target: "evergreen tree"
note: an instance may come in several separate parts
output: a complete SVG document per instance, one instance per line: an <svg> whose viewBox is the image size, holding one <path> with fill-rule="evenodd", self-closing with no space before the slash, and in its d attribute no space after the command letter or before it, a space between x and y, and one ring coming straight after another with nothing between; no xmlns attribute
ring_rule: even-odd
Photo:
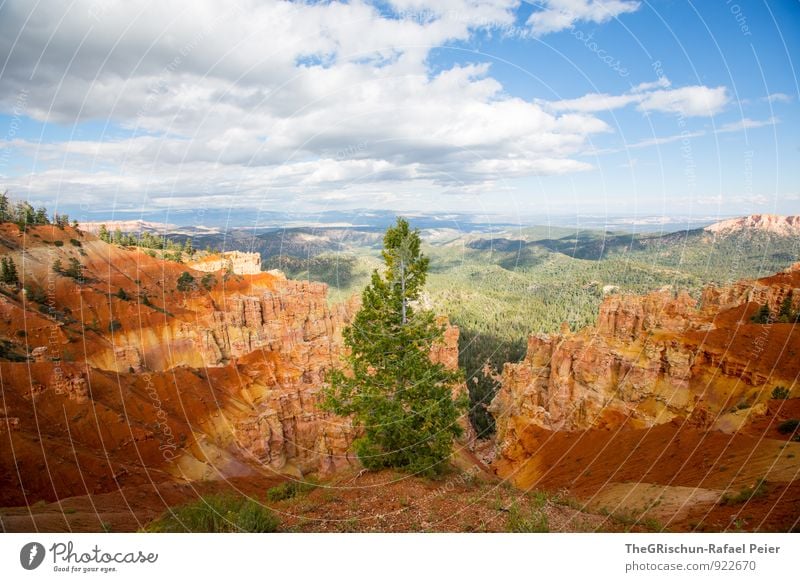
<svg viewBox="0 0 800 582"><path fill-rule="evenodd" d="M3 191L5 192L0 193L0 222L5 222L11 220L10 203L7 191Z"/></svg>
<svg viewBox="0 0 800 582"><path fill-rule="evenodd" d="M35 215L34 222L38 225L42 225L49 224L49 220L47 216L47 211L45 207L40 207L35 211Z"/></svg>
<svg viewBox="0 0 800 582"><path fill-rule="evenodd" d="M788 323L793 322L797 319L797 315L793 313L792 309L793 299L793 294L790 290L782 303L779 312L779 322L784 323Z"/></svg>
<svg viewBox="0 0 800 582"><path fill-rule="evenodd" d="M107 243L111 243L111 236L105 224L101 224L98 234L99 238L103 241Z"/></svg>
<svg viewBox="0 0 800 582"><path fill-rule="evenodd" d="M362 295L362 306L352 324L342 332L349 352L345 359L349 369L332 371L328 377L330 385L325 390L324 408L337 414L353 416L354 424L364 432L355 443L356 452L366 468L397 467L416 473L431 475L442 471L452 450L453 440L462 433L457 419L465 402L453 400L452 391L462 375L430 360L431 348L442 339L444 330L431 311L418 308L415 304L425 283L429 261L420 251L420 233L411 230L406 220L399 217L395 226L389 228L384 237L383 257L386 267L382 275L376 270Z"/></svg>
<svg viewBox="0 0 800 582"><path fill-rule="evenodd" d="M8 257L9 258L4 257L2 260L0 278L5 284L14 285L19 284L18 273L15 263L12 258Z"/></svg>
<svg viewBox="0 0 800 582"><path fill-rule="evenodd" d="M78 282L81 283L85 281L83 270L83 266L78 259L74 257L70 257L68 262L69 266L61 273L74 279Z"/></svg>
<svg viewBox="0 0 800 582"><path fill-rule="evenodd" d="M757 313L751 319L754 323L765 324L770 323L771 317L771 313L768 305L764 304L759 309Z"/></svg>

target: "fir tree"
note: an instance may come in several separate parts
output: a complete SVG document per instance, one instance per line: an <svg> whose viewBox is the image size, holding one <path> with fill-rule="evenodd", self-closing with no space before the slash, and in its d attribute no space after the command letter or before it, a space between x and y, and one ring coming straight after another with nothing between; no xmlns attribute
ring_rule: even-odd
<svg viewBox="0 0 800 582"><path fill-rule="evenodd" d="M111 236L105 224L101 224L99 229L98 236L103 242L110 243L111 241Z"/></svg>
<svg viewBox="0 0 800 582"><path fill-rule="evenodd" d="M10 203L7 191L3 191L5 192L0 193L0 222L5 222L11 220Z"/></svg>
<svg viewBox="0 0 800 582"><path fill-rule="evenodd" d="M441 473L452 450L453 440L462 433L457 419L465 403L452 397L453 386L461 381L461 374L430 360L431 348L442 339L444 331L432 312L414 306L425 284L429 261L420 251L420 233L411 230L407 221L399 217L395 226L388 229L384 237L383 257L386 268L382 275L376 270L362 295L362 307L352 323L343 333L349 353L346 357L347 371L334 370L327 376L330 384L325 391L324 407L337 414L353 416L354 423L364 434L355 443L356 453L366 468L394 467L429 475Z"/></svg>
<svg viewBox="0 0 800 582"><path fill-rule="evenodd" d="M4 258L4 263L2 267L2 278L3 282L12 285L17 285L19 282L18 273L16 265L12 258L8 257L6 262Z"/></svg>

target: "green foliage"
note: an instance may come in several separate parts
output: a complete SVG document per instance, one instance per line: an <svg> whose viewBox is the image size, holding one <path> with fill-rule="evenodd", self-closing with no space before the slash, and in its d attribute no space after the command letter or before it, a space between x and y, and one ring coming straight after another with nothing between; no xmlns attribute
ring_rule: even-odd
<svg viewBox="0 0 800 582"><path fill-rule="evenodd" d="M783 386L779 386L774 388L771 394L771 399L782 400L788 399L789 395L789 390Z"/></svg>
<svg viewBox="0 0 800 582"><path fill-rule="evenodd" d="M250 533L266 533L278 531L279 520L270 509L257 502L241 496L227 495L210 495L201 498L197 501L167 511L158 519L147 525L146 531L168 533L233 533L237 532Z"/></svg>
<svg viewBox="0 0 800 582"><path fill-rule="evenodd" d="M19 281L17 268L15 263L11 257L3 257L0 261L0 281L9 285L17 285Z"/></svg>
<svg viewBox="0 0 800 582"><path fill-rule="evenodd" d="M44 290L40 287L36 285L32 284L27 284L24 288L25 293L25 297L32 302L43 304L47 301L47 296Z"/></svg>
<svg viewBox="0 0 800 582"><path fill-rule="evenodd" d="M69 241L72 246L78 247L82 247L82 242L76 239L72 238Z"/></svg>
<svg viewBox="0 0 800 582"><path fill-rule="evenodd" d="M766 324L771 323L772 319L771 312L768 305L764 304L759 309L753 317L752 315L751 322L759 324Z"/></svg>
<svg viewBox="0 0 800 582"><path fill-rule="evenodd" d="M201 285L206 291L210 291L216 284L216 279L211 273L207 273L202 276L201 281Z"/></svg>
<svg viewBox="0 0 800 582"><path fill-rule="evenodd" d="M86 278L83 271L83 266L77 258L71 256L68 261L68 265L66 268L62 268L60 259L56 259L53 265L53 269L55 272L73 279L78 283L82 283L86 281Z"/></svg>
<svg viewBox="0 0 800 582"><path fill-rule="evenodd" d="M767 494L767 482L765 478L761 478L751 487L744 488L732 496L727 494L723 495L720 501L720 505L737 505L747 502L752 499L762 497Z"/></svg>
<svg viewBox="0 0 800 582"><path fill-rule="evenodd" d="M785 421L778 425L777 429L779 433L784 434L791 434L795 432L800 424L800 419L790 419Z"/></svg>
<svg viewBox="0 0 800 582"><path fill-rule="evenodd" d="M278 269L284 272L289 278L301 280L309 280L325 282L334 289L348 288L355 278L358 259L353 255L329 254L312 257L296 257L285 255L279 255L271 257L265 262L266 269Z"/></svg>
<svg viewBox="0 0 800 582"><path fill-rule="evenodd" d="M131 297L130 296L123 288L119 288L115 295L118 298L125 301L129 301Z"/></svg>
<svg viewBox="0 0 800 582"><path fill-rule="evenodd" d="M7 191L0 194L0 222L15 222L21 230L25 231L28 226L46 225L50 223L46 208L42 207L35 209L26 201L20 201L12 204Z"/></svg>
<svg viewBox="0 0 800 582"><path fill-rule="evenodd" d="M371 469L393 467L428 475L437 474L444 470L455 438L462 433L457 419L463 403L452 400L452 389L461 379L460 373L446 369L442 364L430 361L431 348L442 339L444 330L431 311L412 305L419 297L426 280L429 261L420 251L419 232L411 230L407 220L398 217L396 225L386 230L383 253L385 272L374 271L370 283L362 292L362 306L351 325L343 331L344 340L349 352L346 358L348 369L329 372L330 385L325 390L324 408L337 414L353 416L354 424L363 431L363 436L355 441L355 449L364 466Z"/></svg>
<svg viewBox="0 0 800 582"><path fill-rule="evenodd" d="M267 490L267 499L272 502L276 502L293 498L297 496L308 492L316 488L317 484L312 481L287 481L277 486L271 488Z"/></svg>
<svg viewBox="0 0 800 582"><path fill-rule="evenodd" d="M119 330L123 327L121 321L117 320L111 320L109 323L108 328L109 332L114 332Z"/></svg>
<svg viewBox="0 0 800 582"><path fill-rule="evenodd" d="M549 520L542 504L537 504L525 511L524 511L515 504L508 511L508 516L506 525L507 531L514 533L547 533L550 531L549 524Z"/></svg>
<svg viewBox="0 0 800 582"><path fill-rule="evenodd" d="M101 224L98 232L98 236L100 240L107 243L111 243L111 235L107 228L105 224Z"/></svg>
<svg viewBox="0 0 800 582"><path fill-rule="evenodd" d="M782 323L795 323L800 321L800 310L796 311L793 310L793 292L789 290L789 292L782 302L779 310L777 322Z"/></svg>
<svg viewBox="0 0 800 582"><path fill-rule="evenodd" d="M196 289L197 286L195 278L188 272L183 272L178 278L176 287L178 291L186 293L190 292Z"/></svg>
<svg viewBox="0 0 800 582"><path fill-rule="evenodd" d="M59 240L54 240L56 241L53 241L54 246L59 247L63 247L64 245L63 241Z"/></svg>

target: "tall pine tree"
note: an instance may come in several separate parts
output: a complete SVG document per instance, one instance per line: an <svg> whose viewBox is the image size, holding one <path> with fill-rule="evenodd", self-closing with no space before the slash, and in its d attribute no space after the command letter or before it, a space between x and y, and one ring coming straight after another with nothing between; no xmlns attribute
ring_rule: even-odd
<svg viewBox="0 0 800 582"><path fill-rule="evenodd" d="M384 237L383 257L386 267L382 274L376 270L362 295L362 305L353 322L343 333L348 352L345 369L330 372L323 407L340 415L352 415L355 425L363 434L355 443L356 452L366 468L394 467L428 475L439 473L445 468L455 439L463 432L458 423L460 412L467 402L453 399L453 387L463 379L460 373L430 360L431 347L442 340L444 330L431 311L420 308L416 303L425 283L429 261L420 251L419 231L411 230L406 219L398 218L396 225L388 229Z"/></svg>

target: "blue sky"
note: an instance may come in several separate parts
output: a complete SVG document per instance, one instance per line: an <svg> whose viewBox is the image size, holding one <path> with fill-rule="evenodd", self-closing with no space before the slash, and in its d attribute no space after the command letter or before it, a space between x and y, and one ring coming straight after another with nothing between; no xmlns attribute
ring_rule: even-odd
<svg viewBox="0 0 800 582"><path fill-rule="evenodd" d="M800 5L796 2L709 2L606 0L468 0L298 3L242 1L221 7L213 2L98 3L78 1L67 5L57 2L4 2L0 12L0 182L18 197L27 197L83 219L134 218L143 211L196 208L310 211L372 208L432 212L470 211L531 216L598 214L627 214L708 217L770 212L796 215L800 206L797 57L800 53Z"/></svg>

